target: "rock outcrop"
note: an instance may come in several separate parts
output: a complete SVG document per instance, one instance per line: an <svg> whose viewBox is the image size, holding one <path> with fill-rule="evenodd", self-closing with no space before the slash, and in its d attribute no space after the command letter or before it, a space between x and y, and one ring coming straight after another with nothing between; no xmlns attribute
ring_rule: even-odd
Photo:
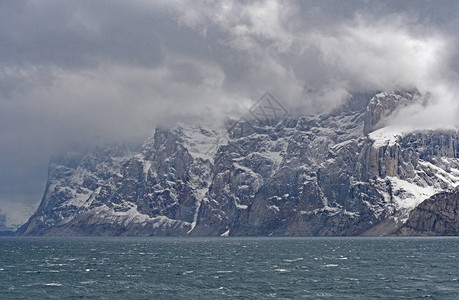
<svg viewBox="0 0 459 300"><path fill-rule="evenodd" d="M459 235L459 190L456 189L450 192L441 192L424 201L412 211L406 223L394 233L396 234L401 235L442 235L446 236L453 235Z"/></svg>
<svg viewBox="0 0 459 300"><path fill-rule="evenodd" d="M399 90L394 92L385 92L376 94L367 106L363 132L365 135L375 130L383 127L388 124L385 123L386 119L397 111L413 103L422 101L420 93L416 90L410 91Z"/></svg>

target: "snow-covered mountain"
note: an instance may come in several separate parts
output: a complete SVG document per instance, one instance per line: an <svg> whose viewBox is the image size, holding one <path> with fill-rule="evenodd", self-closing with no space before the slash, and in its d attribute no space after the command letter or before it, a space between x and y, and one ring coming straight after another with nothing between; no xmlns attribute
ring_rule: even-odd
<svg viewBox="0 0 459 300"><path fill-rule="evenodd" d="M244 120L233 126L219 128L179 125L173 128L157 128L153 138L147 139L139 150L116 146L95 149L86 153L70 153L51 163L46 190L38 210L16 233L24 235L182 235L199 236L287 235L298 236L321 235L376 235L409 232L399 228L412 223L410 213L423 201L440 192L452 190L459 184L459 161L456 147L459 138L456 130L415 131L403 132L386 124L387 118L402 107L423 99L417 92L398 91L381 93L374 96L356 96L344 106L328 114L314 116L288 117L278 121L263 124ZM410 227L410 234L418 229Z"/></svg>

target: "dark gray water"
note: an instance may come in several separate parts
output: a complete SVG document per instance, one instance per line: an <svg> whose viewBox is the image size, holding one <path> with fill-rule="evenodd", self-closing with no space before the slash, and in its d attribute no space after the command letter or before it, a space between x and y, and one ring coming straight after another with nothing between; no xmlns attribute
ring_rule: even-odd
<svg viewBox="0 0 459 300"><path fill-rule="evenodd" d="M269 298L394 299L459 299L459 238L272 238L58 238L0 238L0 299L86 298L121 299L218 299Z"/></svg>

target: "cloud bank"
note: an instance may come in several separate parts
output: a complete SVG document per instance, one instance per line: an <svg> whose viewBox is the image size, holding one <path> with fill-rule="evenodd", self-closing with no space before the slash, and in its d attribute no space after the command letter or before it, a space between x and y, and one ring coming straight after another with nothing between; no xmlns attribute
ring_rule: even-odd
<svg viewBox="0 0 459 300"><path fill-rule="evenodd" d="M419 128L447 127L456 126L457 106L457 34L459 6L455 1L446 1L439 5L429 1L387 1L383 2L355 1L160 1L137 0L128 2L119 0L45 1L19 0L0 3L0 172L0 207L4 212L12 202L33 206L39 201L46 179L46 168L50 155L75 147L115 141L135 142L151 134L155 126L203 120L216 122L245 110L268 90L291 111L306 114L323 112L341 104L354 93L401 88L416 88L431 95L427 104L409 107L393 120L394 124Z"/></svg>

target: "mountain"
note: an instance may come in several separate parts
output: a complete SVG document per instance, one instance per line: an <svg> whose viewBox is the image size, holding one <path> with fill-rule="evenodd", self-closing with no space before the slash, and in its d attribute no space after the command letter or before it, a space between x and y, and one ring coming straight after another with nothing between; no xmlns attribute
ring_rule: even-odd
<svg viewBox="0 0 459 300"><path fill-rule="evenodd" d="M441 216L445 205L432 205L423 210L425 199L436 199L436 194L452 190L459 184L459 162L456 147L459 138L456 130L406 131L390 126L387 119L403 107L426 100L416 91L394 91L368 95L357 95L342 107L324 115L256 119L242 118L238 123L230 123L220 128L185 125L156 129L154 136L146 140L139 149L130 149L125 146L110 146L94 149L85 153L70 153L50 163L48 181L43 199L35 214L17 231L18 235L149 235L210 236L322 236L407 234L414 232L424 232L418 219L427 218L426 210L433 211L428 217L432 222ZM274 108L272 98L264 107ZM429 231L440 234L445 232Z"/></svg>

